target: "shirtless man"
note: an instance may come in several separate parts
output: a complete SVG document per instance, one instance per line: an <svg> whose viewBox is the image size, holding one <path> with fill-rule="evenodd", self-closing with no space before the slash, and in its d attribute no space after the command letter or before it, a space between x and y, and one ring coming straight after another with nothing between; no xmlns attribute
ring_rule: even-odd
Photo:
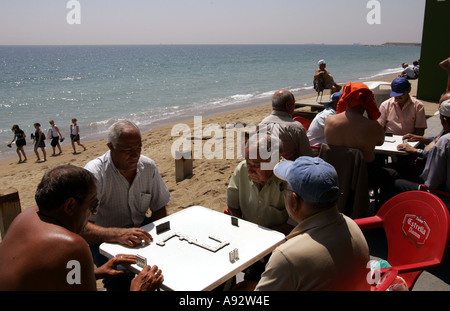
<svg viewBox="0 0 450 311"><path fill-rule="evenodd" d="M361 150L364 156L365 162L372 162L375 158L374 152L375 146L383 145L385 136L383 127L377 121L378 109L373 98L373 93L363 83L349 83L344 88L343 94L338 104L336 115L330 116L326 119L324 132L327 143L331 145L340 146L344 146ZM364 116L365 110L369 112L369 119Z"/></svg>
<svg viewBox="0 0 450 311"><path fill-rule="evenodd" d="M110 277L127 273L126 270L117 270L117 265L128 265L137 262L134 255L119 255L109 261L104 265L95 269L91 253L87 242L79 235L84 229L91 213L95 213L98 204L96 188L93 175L86 170L78 167L67 165L57 167L47 172L38 186L35 197L38 207L30 207L16 217L0 245L0 291L15 290L96 290L96 278ZM146 266L138 276L133 280L129 290L154 290L162 283L163 277L157 266Z"/></svg>
<svg viewBox="0 0 450 311"><path fill-rule="evenodd" d="M336 84L333 77L330 73L326 68L326 64L324 60L320 60L318 63L319 68L315 71L314 78L314 84L317 85L321 85L322 90L323 89L330 89L330 93L332 94L340 91L342 87L340 85Z"/></svg>

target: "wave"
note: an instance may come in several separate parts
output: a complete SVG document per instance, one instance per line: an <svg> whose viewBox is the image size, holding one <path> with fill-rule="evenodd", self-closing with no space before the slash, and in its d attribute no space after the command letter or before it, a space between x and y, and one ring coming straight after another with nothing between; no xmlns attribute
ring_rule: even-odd
<svg viewBox="0 0 450 311"><path fill-rule="evenodd" d="M368 76L360 78L359 80L371 80L382 77L399 74L403 71L403 70L404 69L396 67L398 68L391 68L385 69Z"/></svg>
<svg viewBox="0 0 450 311"><path fill-rule="evenodd" d="M61 81L72 81L85 79L82 77L64 77L66 78L61 78Z"/></svg>

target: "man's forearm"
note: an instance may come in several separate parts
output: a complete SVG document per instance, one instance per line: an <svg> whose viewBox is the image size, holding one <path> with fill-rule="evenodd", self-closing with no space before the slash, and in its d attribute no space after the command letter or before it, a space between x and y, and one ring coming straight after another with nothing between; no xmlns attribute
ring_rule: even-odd
<svg viewBox="0 0 450 311"><path fill-rule="evenodd" d="M81 234L86 241L91 244L99 244L105 242L115 243L118 242L118 228L107 228L99 226L89 221L82 234Z"/></svg>

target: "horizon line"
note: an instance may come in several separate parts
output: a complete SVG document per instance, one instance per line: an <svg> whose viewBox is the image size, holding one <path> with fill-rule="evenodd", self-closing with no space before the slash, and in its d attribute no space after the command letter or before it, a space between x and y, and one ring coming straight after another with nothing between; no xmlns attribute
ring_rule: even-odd
<svg viewBox="0 0 450 311"><path fill-rule="evenodd" d="M259 45L288 46L311 45L323 45L346 46L390 46L394 45L403 46L420 46L423 44L420 42L391 42L393 41L380 44L372 43L305 43L118 43L96 44L0 44L0 46L69 46L67 47L74 46L222 46L230 45L243 46L255 46Z"/></svg>

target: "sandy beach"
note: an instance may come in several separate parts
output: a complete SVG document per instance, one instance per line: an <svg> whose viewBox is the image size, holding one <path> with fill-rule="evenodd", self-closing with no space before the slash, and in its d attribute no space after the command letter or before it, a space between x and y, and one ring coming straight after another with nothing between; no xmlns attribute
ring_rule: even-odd
<svg viewBox="0 0 450 311"><path fill-rule="evenodd" d="M143 145L142 154L151 158L156 162L162 177L173 197L168 206L168 213L171 214L189 206L198 205L222 212L226 207L226 188L235 166L242 160L238 159L217 159L209 160L204 157L194 160L192 176L180 182L175 181L175 161L171 154L172 144L180 137L170 135L174 124L166 124L155 128L143 133ZM107 151L106 139L97 141L81 141L88 149L83 152L81 147L77 146L78 154L74 154L68 138L62 144L63 153L58 156L51 156L52 152L47 139L47 162L36 163L36 154L28 152L28 162L18 164L18 157L5 161L0 162L0 192L11 187L18 189L22 210L35 205L34 194L37 186L45 171L53 167L64 164L70 164L83 167L89 161L101 155ZM209 124L218 124L224 129L229 125L240 123L257 125L262 119L271 113L271 105L269 100L266 105L226 112L203 118L202 123L204 127ZM428 116L438 109L435 103L424 102ZM187 125L193 132L194 120L186 122L179 122ZM413 88L411 93L414 97L416 93L417 80L412 83ZM391 82L395 75L376 80ZM324 96L323 101L329 100L327 91ZM202 143L208 142L207 138L203 137ZM308 110L310 108L299 108L298 110Z"/></svg>

